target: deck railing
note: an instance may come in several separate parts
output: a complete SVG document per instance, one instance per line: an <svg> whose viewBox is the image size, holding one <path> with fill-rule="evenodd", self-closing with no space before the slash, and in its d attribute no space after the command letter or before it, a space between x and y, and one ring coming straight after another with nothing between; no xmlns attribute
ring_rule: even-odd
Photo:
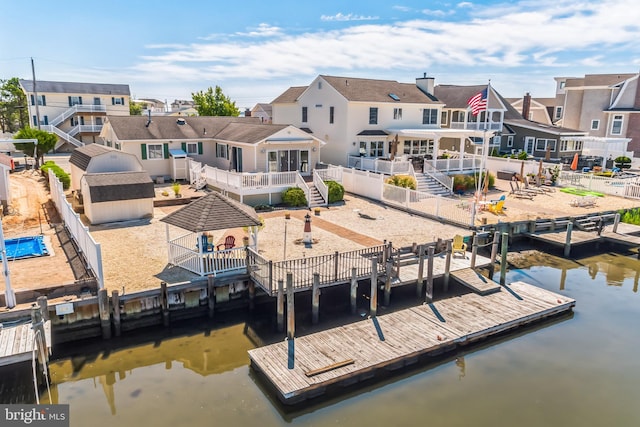
<svg viewBox="0 0 640 427"><path fill-rule="evenodd" d="M378 257L377 270L378 274L383 274L386 266L382 260L385 244L346 252L296 259L274 262L263 257L250 248L248 251L249 267L249 274L256 283L271 296L275 295L278 289L278 281L282 280L285 284L287 272L291 272L293 276L293 286L295 290L311 289L314 273L318 273L320 278L320 286L329 286L349 282L352 278L353 269L356 269L356 279L364 279L371 276L372 258Z"/></svg>
<svg viewBox="0 0 640 427"><path fill-rule="evenodd" d="M319 173L315 170L314 169L313 176L313 182L315 187L322 197L326 205L328 205L329 198L328 191L328 187L326 183L324 181Z"/></svg>
<svg viewBox="0 0 640 427"><path fill-rule="evenodd" d="M594 191L610 195L631 198L640 199L640 177L636 178L621 178L601 176L597 176L591 173L587 174L570 171L561 171L558 179L558 183L563 186L570 187L575 187L590 191Z"/></svg>
<svg viewBox="0 0 640 427"><path fill-rule="evenodd" d="M388 175L409 174L409 168L411 165L411 161L398 159L392 160L361 156L348 156L348 167L363 170L372 171Z"/></svg>

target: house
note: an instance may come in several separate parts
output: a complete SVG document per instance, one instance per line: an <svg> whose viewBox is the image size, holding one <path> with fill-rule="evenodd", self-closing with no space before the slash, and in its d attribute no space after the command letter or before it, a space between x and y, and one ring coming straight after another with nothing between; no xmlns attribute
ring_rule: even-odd
<svg viewBox="0 0 640 427"><path fill-rule="evenodd" d="M555 98L532 98L528 92L521 98L506 98L507 102L519 112L521 113L522 117L528 120L543 124L549 125L553 125L552 117L554 113L555 102Z"/></svg>
<svg viewBox="0 0 640 427"><path fill-rule="evenodd" d="M12 158L8 155L0 153L0 202L2 206L2 212L4 212L11 203L10 180L9 176L13 168L13 162Z"/></svg>
<svg viewBox="0 0 640 427"><path fill-rule="evenodd" d="M170 112L173 114L177 114L178 112L193 111L195 112L195 103L191 100L181 100L175 99L170 105ZM182 115L187 115L186 113ZM195 115L197 115L197 111L196 113Z"/></svg>
<svg viewBox="0 0 640 427"><path fill-rule="evenodd" d="M290 125L263 124L259 118L225 117L204 116L200 117L187 117L155 116L151 118L136 116L127 117L110 117L101 134L107 146L113 147L125 153L134 154L141 162L144 169L155 179L159 178L172 180L187 179L186 162L187 157L201 163L224 171L243 172L289 172L296 171L303 175L310 175L313 167L320 159L320 150L324 143L317 138L302 130Z"/></svg>
<svg viewBox="0 0 640 427"><path fill-rule="evenodd" d="M257 103L250 111L250 117L259 117L263 123L272 123L272 105L265 103Z"/></svg>
<svg viewBox="0 0 640 427"><path fill-rule="evenodd" d="M556 87L555 107L553 118L554 124L589 132L590 136L600 138L600 145L605 145L600 154L606 157L606 153L615 149L619 151L625 139L629 139L628 150L634 153L634 157L640 157L640 85L638 84L640 73L622 73L620 74L588 74L582 77L555 77ZM615 147L606 147L608 144Z"/></svg>
<svg viewBox="0 0 640 427"><path fill-rule="evenodd" d="M136 156L97 144L91 144L74 149L69 160L71 171L71 189L74 195L74 206L82 210L91 224L98 224L110 222L153 217L153 199L155 194L153 183L147 172L143 170L141 163Z"/></svg>
<svg viewBox="0 0 640 427"><path fill-rule="evenodd" d="M57 135L59 140L55 148L59 151L71 150L76 147L96 142L107 115L129 115L130 90L128 85L118 84L41 81L25 80L20 79L20 84L27 97L29 114L33 126Z"/></svg>
<svg viewBox="0 0 640 427"><path fill-rule="evenodd" d="M157 99L147 98L139 98L141 99L132 100L133 103L140 104L143 108L142 115L145 115L149 113L154 114L166 114L166 103L162 101Z"/></svg>

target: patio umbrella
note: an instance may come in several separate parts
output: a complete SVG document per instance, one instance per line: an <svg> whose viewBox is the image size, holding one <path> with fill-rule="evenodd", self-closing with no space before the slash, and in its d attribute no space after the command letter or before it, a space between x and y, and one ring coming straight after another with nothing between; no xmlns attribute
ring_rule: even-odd
<svg viewBox="0 0 640 427"><path fill-rule="evenodd" d="M398 134L396 134L394 139L391 144L390 157L391 160L394 160L396 153L397 155L397 150L399 142L398 138Z"/></svg>
<svg viewBox="0 0 640 427"><path fill-rule="evenodd" d="M488 192L489 182L489 172L490 171L486 170L485 171L484 181L483 192L486 200L486 196Z"/></svg>
<svg viewBox="0 0 640 427"><path fill-rule="evenodd" d="M521 162L520 177L520 181L523 182L524 182L524 161Z"/></svg>
<svg viewBox="0 0 640 427"><path fill-rule="evenodd" d="M545 157L545 161L549 161L551 158L551 149L550 145L547 145L546 150Z"/></svg>
<svg viewBox="0 0 640 427"><path fill-rule="evenodd" d="M541 178L543 174L543 163L542 158L539 162L539 165L538 176Z"/></svg>
<svg viewBox="0 0 640 427"><path fill-rule="evenodd" d="M570 166L570 169L576 171L578 167L578 160L579 156L577 152L576 154L575 152L574 157Z"/></svg>

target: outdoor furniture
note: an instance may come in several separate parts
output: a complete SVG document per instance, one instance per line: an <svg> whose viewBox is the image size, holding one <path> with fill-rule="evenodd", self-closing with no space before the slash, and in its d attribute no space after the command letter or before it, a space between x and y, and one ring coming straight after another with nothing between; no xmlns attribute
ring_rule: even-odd
<svg viewBox="0 0 640 427"><path fill-rule="evenodd" d="M231 249L235 247L235 237L231 235L230 235L225 238L225 242L217 245L216 250L220 251L222 247L225 250Z"/></svg>
<svg viewBox="0 0 640 427"><path fill-rule="evenodd" d="M201 237L202 249L203 252L212 252L214 251L213 238L212 236L204 235L204 233ZM196 242L196 247L200 248L199 247L199 242Z"/></svg>
<svg viewBox="0 0 640 427"><path fill-rule="evenodd" d="M534 192L537 194L546 194L545 190L536 186L529 186L529 181L528 177L524 177L524 191L529 191Z"/></svg>
<svg viewBox="0 0 640 427"><path fill-rule="evenodd" d="M597 198L593 196L582 196L584 197L577 198L571 201L570 205L574 207L591 207L596 206L597 200Z"/></svg>
<svg viewBox="0 0 640 427"><path fill-rule="evenodd" d="M456 254L460 254L464 257L466 257L467 244L465 243L464 242L463 236L459 235L455 235L453 239L452 246L452 256L455 256Z"/></svg>
<svg viewBox="0 0 640 427"><path fill-rule="evenodd" d="M532 200L534 196L530 193L525 192L520 189L516 181L510 181L511 193L509 194L513 194L515 197L520 198L527 198Z"/></svg>
<svg viewBox="0 0 640 427"><path fill-rule="evenodd" d="M489 211L497 215L502 214L504 208L505 200L504 195L499 199L494 202L496 203L493 203L487 206L488 211Z"/></svg>

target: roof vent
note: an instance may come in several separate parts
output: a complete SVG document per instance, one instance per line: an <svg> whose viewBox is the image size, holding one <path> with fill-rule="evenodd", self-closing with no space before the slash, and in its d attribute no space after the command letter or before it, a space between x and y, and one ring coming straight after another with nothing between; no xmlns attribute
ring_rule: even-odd
<svg viewBox="0 0 640 427"><path fill-rule="evenodd" d="M400 99L397 95L393 93L390 93L387 95L395 101L400 101Z"/></svg>
<svg viewBox="0 0 640 427"><path fill-rule="evenodd" d="M186 124L186 120L182 118L180 118L176 120L176 123L181 126Z"/></svg>

